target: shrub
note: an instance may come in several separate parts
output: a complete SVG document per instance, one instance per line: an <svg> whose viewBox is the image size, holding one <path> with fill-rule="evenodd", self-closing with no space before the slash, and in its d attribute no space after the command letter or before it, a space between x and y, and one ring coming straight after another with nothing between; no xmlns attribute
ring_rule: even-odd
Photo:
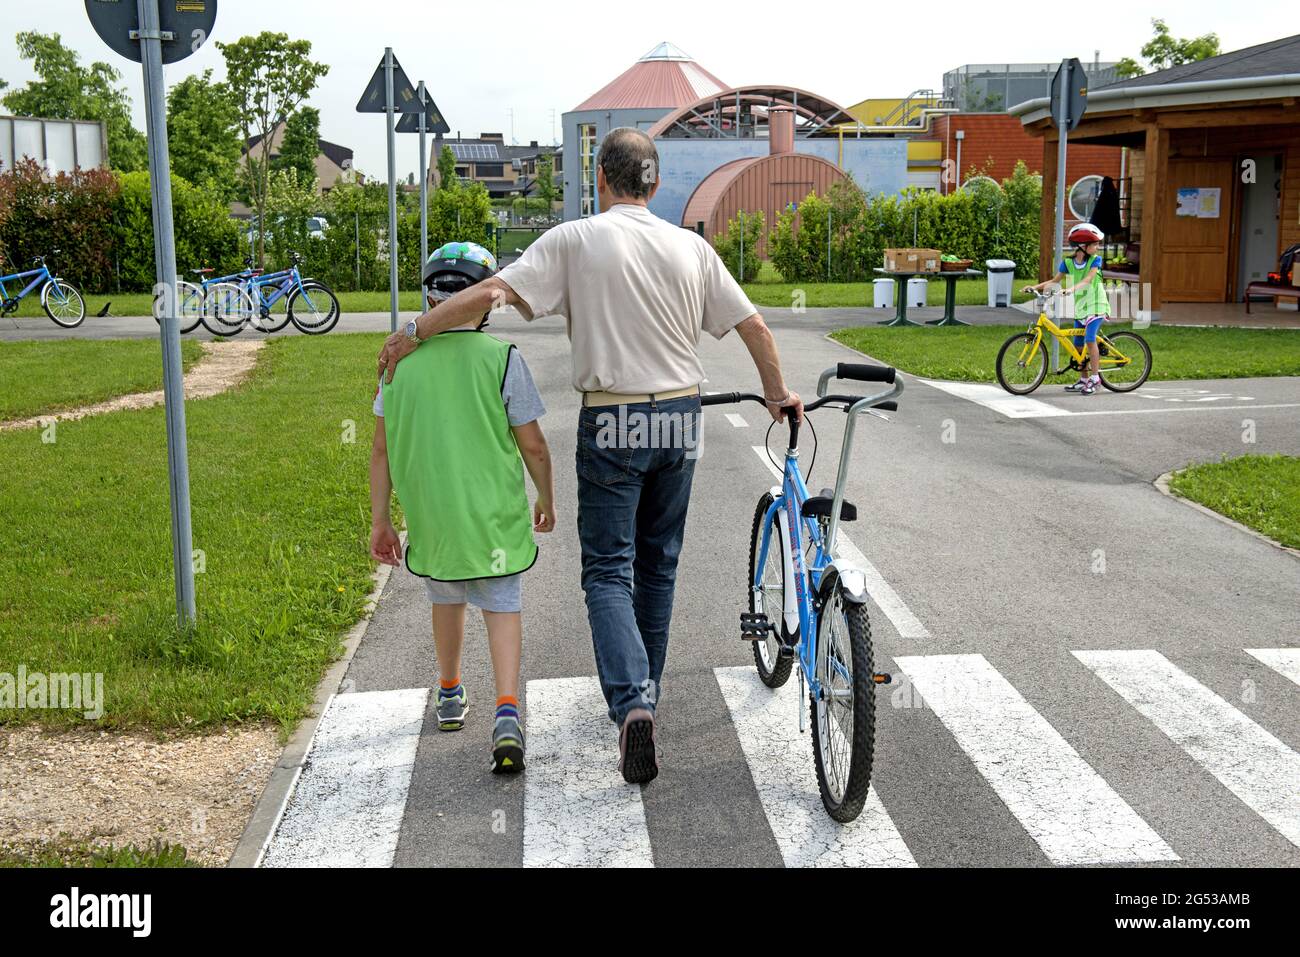
<svg viewBox="0 0 1300 957"><path fill-rule="evenodd" d="M765 222L764 214L761 210L751 213L744 213L743 235L739 216L728 221L727 232L713 236L712 244L729 271L738 280L752 281L757 278L761 264L757 248L762 239ZM742 266L742 247L743 251L743 271Z"/></svg>
<svg viewBox="0 0 1300 957"><path fill-rule="evenodd" d="M229 215L229 209L221 199L190 184L174 173L171 178L177 270L182 279L191 268L208 265L223 273L235 272L242 264L240 227ZM147 172L117 173L120 187L114 231L118 266L118 288L125 290L149 290L155 282L154 246L150 176ZM107 287L88 284L89 288L103 289Z"/></svg>

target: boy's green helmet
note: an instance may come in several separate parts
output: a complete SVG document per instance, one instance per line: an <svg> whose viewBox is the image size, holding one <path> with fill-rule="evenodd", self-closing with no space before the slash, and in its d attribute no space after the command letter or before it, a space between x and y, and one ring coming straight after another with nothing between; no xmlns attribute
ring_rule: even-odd
<svg viewBox="0 0 1300 957"><path fill-rule="evenodd" d="M421 283L432 293L448 296L490 277L497 272L497 261L491 252L479 244L470 242L449 242L435 250L424 265Z"/></svg>

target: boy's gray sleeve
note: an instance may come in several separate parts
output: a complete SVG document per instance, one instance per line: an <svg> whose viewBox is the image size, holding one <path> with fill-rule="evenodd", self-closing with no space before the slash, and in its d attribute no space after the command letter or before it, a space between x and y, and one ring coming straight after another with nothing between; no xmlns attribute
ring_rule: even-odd
<svg viewBox="0 0 1300 957"><path fill-rule="evenodd" d="M372 408L372 410L375 416L380 417L384 417L384 408L382 386L382 378L378 386Z"/></svg>
<svg viewBox="0 0 1300 957"><path fill-rule="evenodd" d="M517 348L511 348L502 387L502 396L510 425L516 427L534 421L545 414L545 407L526 363Z"/></svg>

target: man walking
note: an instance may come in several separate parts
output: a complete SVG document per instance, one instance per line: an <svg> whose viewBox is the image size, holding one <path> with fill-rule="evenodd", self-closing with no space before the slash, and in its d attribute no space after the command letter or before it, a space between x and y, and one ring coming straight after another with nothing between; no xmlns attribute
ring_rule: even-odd
<svg viewBox="0 0 1300 957"><path fill-rule="evenodd" d="M425 340L493 307L512 305L528 320L551 314L565 315L572 352L574 388L583 393L576 458L582 578L598 673L611 718L620 729L620 769L627 782L646 783L659 773L653 722L666 655L677 564L684 534L700 415L699 384L705 378L696 351L702 330L719 339L735 328L755 362L773 419L802 415L802 400L785 386L775 342L762 318L705 239L654 216L646 207L659 185L657 149L649 136L638 130L619 127L604 137L596 162L600 215L551 228L499 274L451 297L389 338L379 356L380 373L391 376L393 366Z"/></svg>

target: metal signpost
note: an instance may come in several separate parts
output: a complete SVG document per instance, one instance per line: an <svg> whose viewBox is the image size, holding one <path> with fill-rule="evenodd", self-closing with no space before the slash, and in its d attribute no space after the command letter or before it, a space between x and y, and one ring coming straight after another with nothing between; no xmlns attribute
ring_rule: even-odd
<svg viewBox="0 0 1300 957"><path fill-rule="evenodd" d="M1057 170L1055 196L1055 225L1051 269L1055 270L1056 263L1055 256L1064 254L1065 190L1068 132L1077 126L1086 110L1087 78L1079 60L1075 57L1063 61L1052 79L1050 96L1052 121L1058 130ZM1051 360L1053 373L1059 368L1059 342L1053 337Z"/></svg>
<svg viewBox="0 0 1300 957"><path fill-rule="evenodd" d="M196 617L191 518L181 350L177 315L177 284L163 64L176 62L196 52L209 38L216 16L217 0L191 0L160 5L158 0L112 1L86 0L87 15L98 35L116 53L142 64L145 95L147 147L150 174L156 274L155 309L159 318L162 355L177 622L182 628L192 624Z"/></svg>
<svg viewBox="0 0 1300 957"><path fill-rule="evenodd" d="M420 202L421 254L420 259L421 271L428 258L428 235L427 231L428 173L427 134L431 132L437 134L447 134L449 129L433 101L428 97L424 82L420 81L417 87L417 100L425 107L417 113L408 113L403 115L396 125L396 133L417 132L421 135L419 144L421 179Z"/></svg>
<svg viewBox="0 0 1300 957"><path fill-rule="evenodd" d="M390 331L396 331L398 316L398 281L396 175L394 113L415 113L421 109L415 90L393 54L392 48L385 48L384 56L357 104L356 112L383 112L386 116L389 219L390 292Z"/></svg>

